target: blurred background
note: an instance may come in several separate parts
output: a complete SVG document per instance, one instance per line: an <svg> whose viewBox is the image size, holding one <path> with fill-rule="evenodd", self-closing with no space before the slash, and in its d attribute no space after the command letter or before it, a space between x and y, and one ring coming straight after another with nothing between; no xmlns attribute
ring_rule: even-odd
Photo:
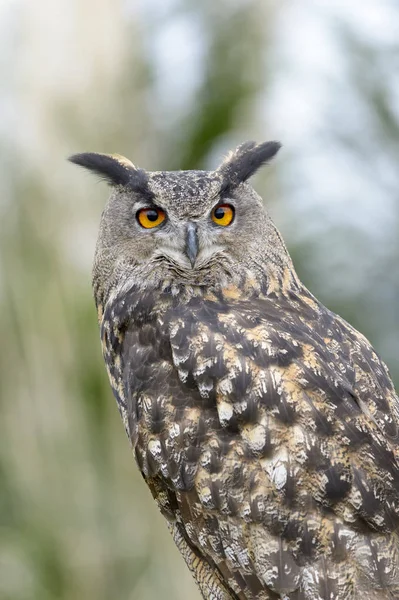
<svg viewBox="0 0 399 600"><path fill-rule="evenodd" d="M146 169L208 168L217 165L225 151L246 139L280 139L284 146L276 161L253 181L286 239L300 276L315 295L366 334L384 358L399 384L399 5L395 0L336 2L241 0L58 0L35 2L28 0L0 0L0 334L3 341L0 357L0 596L1 600L196 599L200 597L134 464L103 366L89 278L99 218L108 194L106 186L66 162L67 155L84 150L122 153Z"/></svg>

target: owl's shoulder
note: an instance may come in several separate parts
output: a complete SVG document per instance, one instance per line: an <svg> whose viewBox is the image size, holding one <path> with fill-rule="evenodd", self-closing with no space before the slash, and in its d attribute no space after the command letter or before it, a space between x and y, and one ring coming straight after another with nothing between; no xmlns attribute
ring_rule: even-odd
<svg viewBox="0 0 399 600"><path fill-rule="evenodd" d="M344 421L359 410L378 426L386 437L392 440L398 440L399 405L387 368L365 338L342 319L320 304L306 289L287 295L270 294L244 295L238 287L230 286L217 291L177 294L169 291L161 293L132 287L108 304L102 320L101 334L105 359L113 378L118 379L127 363L139 381L149 381L149 377L161 372L198 391L201 397L212 400L217 404L222 425L227 425L229 414L232 420L254 419L259 406L264 403L284 420L294 422L303 407L303 391L312 397L312 405L322 404L312 412L316 428L329 430L329 421L321 417L333 406L334 418Z"/></svg>
<svg viewBox="0 0 399 600"><path fill-rule="evenodd" d="M276 380L289 380L304 388L314 388L334 397L352 395L365 405L384 429L384 433L394 440L397 436L397 399L387 367L374 350L366 338L338 316L319 303L306 289L287 295L258 295L243 297L241 290L230 287L215 293L208 293L201 297L194 297L166 311L167 334L171 343L173 362L183 382L190 372L205 396L210 390L211 382L221 384L227 377L235 395L246 398L254 386L254 380L273 375Z"/></svg>

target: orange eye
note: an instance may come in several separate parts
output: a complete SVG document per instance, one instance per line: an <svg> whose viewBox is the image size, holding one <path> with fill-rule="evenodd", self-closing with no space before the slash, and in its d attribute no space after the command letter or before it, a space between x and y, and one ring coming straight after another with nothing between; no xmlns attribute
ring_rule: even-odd
<svg viewBox="0 0 399 600"><path fill-rule="evenodd" d="M142 227L148 229L153 228L158 226L165 220L166 216L165 212L163 210L153 207L155 208L146 208L140 209L137 213L137 217L138 221Z"/></svg>
<svg viewBox="0 0 399 600"><path fill-rule="evenodd" d="M214 223L221 226L225 227L231 224L234 218L234 208L230 205L226 204L222 204L215 207L212 212L211 216Z"/></svg>

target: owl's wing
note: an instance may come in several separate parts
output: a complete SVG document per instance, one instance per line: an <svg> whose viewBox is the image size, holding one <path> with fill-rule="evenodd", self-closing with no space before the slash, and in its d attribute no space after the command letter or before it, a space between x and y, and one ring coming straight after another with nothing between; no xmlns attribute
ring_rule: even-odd
<svg viewBox="0 0 399 600"><path fill-rule="evenodd" d="M288 593L292 598L351 598L353 587L366 598L398 597L399 591L399 545L395 530L399 522L398 401L386 368L365 339L342 320L316 303L310 296L291 297L289 301L280 299L254 299L249 303L222 296L189 306L179 317L169 320L174 364L187 388L197 386L204 406L205 432L192 489L177 495L183 518L193 543L217 563L231 589L247 598L260 597L262 585L264 597ZM181 422L184 429L185 418L183 410Z"/></svg>
<svg viewBox="0 0 399 600"><path fill-rule="evenodd" d="M232 598L310 600L386 599L399 597L399 543L395 531L399 521L398 401L386 369L366 340L343 321L308 296L264 298L244 302L230 290L224 294L192 300L164 314L156 329L149 323L126 334L123 354L124 386L128 424L138 463L165 516L170 520L185 548L211 569ZM224 598L213 593L202 590L205 598Z"/></svg>

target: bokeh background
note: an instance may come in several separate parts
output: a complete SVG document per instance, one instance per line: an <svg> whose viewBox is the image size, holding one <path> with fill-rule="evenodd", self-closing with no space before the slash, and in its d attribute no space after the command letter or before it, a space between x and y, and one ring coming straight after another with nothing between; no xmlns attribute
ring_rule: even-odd
<svg viewBox="0 0 399 600"><path fill-rule="evenodd" d="M399 4L394 0L281 1L245 0L0 0L0 334L0 599L9 600L199 599L199 595L134 464L103 368L89 274L99 218L108 193L105 185L64 161L69 154L86 150L121 153L148 170L213 167L228 149L247 139L279 139L285 144L276 161L255 178L255 184L283 233L302 279L318 297L365 333L385 359L399 383Z"/></svg>

